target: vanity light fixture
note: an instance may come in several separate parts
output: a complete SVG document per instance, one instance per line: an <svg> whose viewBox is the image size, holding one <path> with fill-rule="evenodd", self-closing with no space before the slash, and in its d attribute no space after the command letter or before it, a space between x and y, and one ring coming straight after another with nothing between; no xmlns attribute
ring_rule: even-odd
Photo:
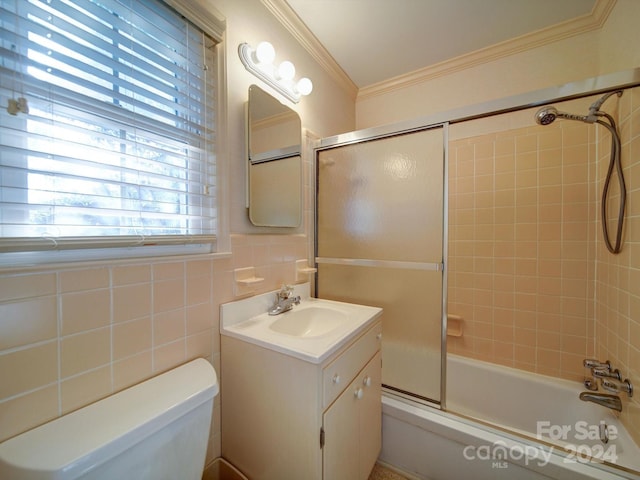
<svg viewBox="0 0 640 480"><path fill-rule="evenodd" d="M238 50L239 56L246 69L265 82L294 103L298 103L301 97L310 94L313 88L311 80L305 77L302 78L296 82L294 79L295 75L295 67L293 63L289 61L284 61L277 66L273 62L275 58L275 51L273 47L270 43L265 41L258 44L257 48L253 49L249 44L245 43L240 44Z"/></svg>

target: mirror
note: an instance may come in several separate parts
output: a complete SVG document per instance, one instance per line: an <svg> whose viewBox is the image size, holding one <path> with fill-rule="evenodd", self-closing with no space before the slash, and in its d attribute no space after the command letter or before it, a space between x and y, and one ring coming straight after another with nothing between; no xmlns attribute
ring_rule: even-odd
<svg viewBox="0 0 640 480"><path fill-rule="evenodd" d="M302 216L302 170L301 147L301 121L296 112L284 105L255 85L249 87L249 99L247 112L248 124L247 142L248 146L248 204L250 221L257 226L286 227L299 227Z"/></svg>

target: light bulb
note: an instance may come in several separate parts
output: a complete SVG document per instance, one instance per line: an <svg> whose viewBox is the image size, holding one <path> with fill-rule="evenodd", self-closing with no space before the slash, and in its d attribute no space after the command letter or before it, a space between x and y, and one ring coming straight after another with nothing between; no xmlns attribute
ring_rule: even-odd
<svg viewBox="0 0 640 480"><path fill-rule="evenodd" d="M295 89L302 95L309 95L313 89L313 85L310 79L306 77L302 77L297 83Z"/></svg>
<svg viewBox="0 0 640 480"><path fill-rule="evenodd" d="M290 81L294 78L295 74L295 67L293 63L289 61L283 61L278 68L278 74L279 78L284 79L282 80Z"/></svg>
<svg viewBox="0 0 640 480"><path fill-rule="evenodd" d="M259 43L256 49L255 54L257 59L259 63L272 63L275 58L275 50L271 43L264 41Z"/></svg>

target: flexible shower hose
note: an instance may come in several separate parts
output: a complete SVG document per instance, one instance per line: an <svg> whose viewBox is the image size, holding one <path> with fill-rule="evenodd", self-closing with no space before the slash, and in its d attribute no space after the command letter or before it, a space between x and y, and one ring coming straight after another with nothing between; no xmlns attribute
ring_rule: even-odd
<svg viewBox="0 0 640 480"><path fill-rule="evenodd" d="M621 163L621 143L620 138L617 132L615 121L610 115L603 112L596 112L596 115L606 117L610 124L598 119L596 122L608 129L612 136L610 160L602 194L601 207L601 218L604 241L607 248L611 253L616 254L620 253L622 246L622 239L624 220L624 214L626 202L626 188L624 176ZM620 198L615 245L612 244L609 234L607 218L607 204L609 193L610 185L614 169L616 170L618 180L620 188Z"/></svg>

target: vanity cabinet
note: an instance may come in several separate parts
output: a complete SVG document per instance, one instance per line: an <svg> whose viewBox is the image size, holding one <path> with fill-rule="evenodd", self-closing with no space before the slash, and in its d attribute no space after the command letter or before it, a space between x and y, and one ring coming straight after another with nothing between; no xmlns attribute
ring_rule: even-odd
<svg viewBox="0 0 640 480"><path fill-rule="evenodd" d="M381 322L378 320L323 362L316 364L258 345L225 335L221 336L221 403L222 455L241 470L251 480L321 480L366 480L381 450Z"/></svg>

